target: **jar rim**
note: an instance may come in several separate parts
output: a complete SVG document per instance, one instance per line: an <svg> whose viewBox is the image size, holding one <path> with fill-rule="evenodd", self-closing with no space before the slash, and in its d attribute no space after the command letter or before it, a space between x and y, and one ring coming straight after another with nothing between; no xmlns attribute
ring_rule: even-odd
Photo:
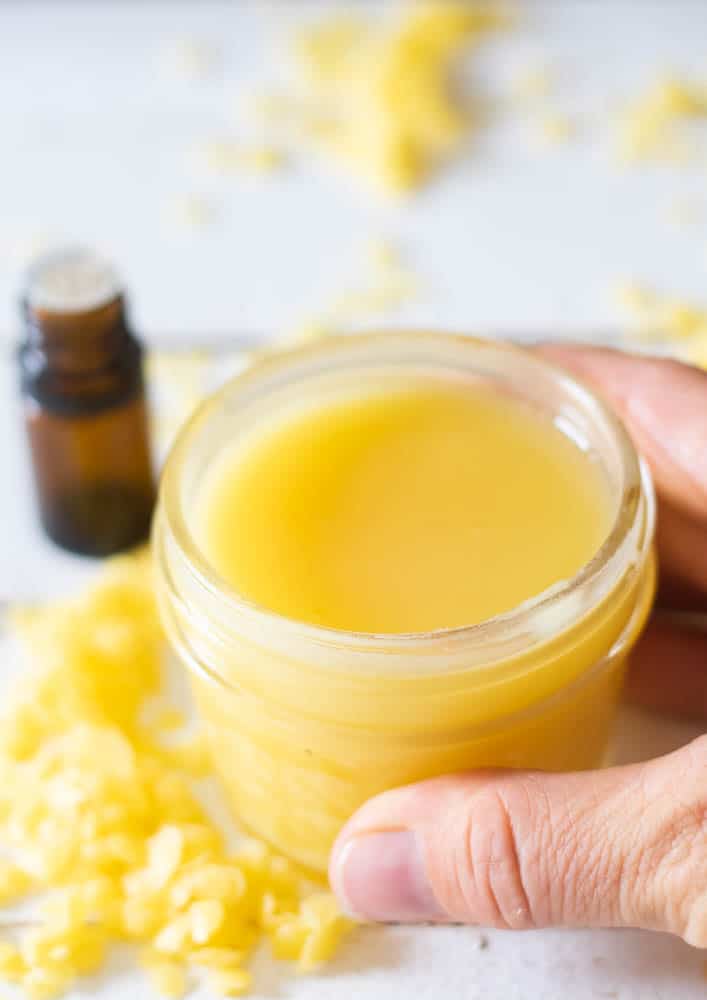
<svg viewBox="0 0 707 1000"><path fill-rule="evenodd" d="M614 568L613 581L618 580L628 563L645 561L652 542L655 516L655 501L650 471L639 457L621 420L600 397L559 367L519 346L461 333L389 332L333 336L314 343L266 353L255 364L230 379L201 403L181 428L169 452L161 480L159 510L179 552L181 564L200 587L238 618L258 619L258 624L296 632L297 636L320 646L342 646L372 652L383 649L405 654L424 646L450 648L477 640L486 646L505 641L510 633L532 635L531 622L549 614L557 622L563 605L569 614L561 632L597 605L608 589L580 615L571 616L578 593L593 587ZM425 346L441 354L446 347L477 352L477 357L503 355L530 373L550 378L580 405L591 410L606 427L617 450L623 473L622 489L611 528L598 550L574 575L555 584L513 608L477 623L418 632L388 633L350 631L293 619L245 597L222 577L208 559L191 530L184 509L180 477L194 438L235 392L246 393L266 384L268 379L301 368L327 360L330 365L337 355L346 362L346 355L380 347L395 350ZM636 533L638 512L643 512L641 531Z"/></svg>

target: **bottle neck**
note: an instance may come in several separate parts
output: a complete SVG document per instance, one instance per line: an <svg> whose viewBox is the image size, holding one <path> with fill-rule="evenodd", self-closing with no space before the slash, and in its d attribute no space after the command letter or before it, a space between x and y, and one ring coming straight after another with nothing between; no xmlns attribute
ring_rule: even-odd
<svg viewBox="0 0 707 1000"><path fill-rule="evenodd" d="M26 299L23 306L25 321L25 334L19 350L22 392L41 406L67 416L79 416L102 411L130 400L143 391L141 345L128 328L122 295L86 312L60 312L32 306Z"/></svg>
<svg viewBox="0 0 707 1000"><path fill-rule="evenodd" d="M119 295L100 307L85 312L59 312L33 306L27 299L23 304L25 323L25 337L22 349L35 355L37 361L41 358L42 366L57 372L80 375L98 371L111 366L126 348L132 347L135 341L127 327L123 297Z"/></svg>

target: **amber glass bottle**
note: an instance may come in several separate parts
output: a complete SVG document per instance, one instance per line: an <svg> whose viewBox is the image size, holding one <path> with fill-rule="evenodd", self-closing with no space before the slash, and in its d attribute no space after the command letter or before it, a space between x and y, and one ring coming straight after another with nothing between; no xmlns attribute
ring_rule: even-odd
<svg viewBox="0 0 707 1000"><path fill-rule="evenodd" d="M89 250L73 249L45 256L34 264L27 275L23 296L24 334L19 352L23 398L41 520L47 534L60 546L83 555L107 555L134 545L147 538L155 495L149 448L141 347L127 325L123 292L111 267Z"/></svg>

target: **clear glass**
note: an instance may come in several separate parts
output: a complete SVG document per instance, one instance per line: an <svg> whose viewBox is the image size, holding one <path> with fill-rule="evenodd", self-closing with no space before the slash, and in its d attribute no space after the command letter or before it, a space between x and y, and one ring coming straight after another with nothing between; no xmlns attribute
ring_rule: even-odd
<svg viewBox="0 0 707 1000"><path fill-rule="evenodd" d="M340 826L364 800L386 788L436 774L472 767L503 766L560 770L596 767L604 758L627 659L650 610L656 581L653 552L654 500L650 478L619 421L594 395L557 369L520 349L467 337L426 333L386 333L326 340L311 347L273 357L234 379L203 405L180 434L166 465L153 535L160 604L170 642L191 673L196 700L220 772L240 821L286 854L315 871L324 871L330 846ZM603 467L616 506L612 530L595 557L575 576L502 615L472 627L393 636L343 632L289 620L246 601L217 576L196 543L189 525L203 471L237 438L252 434L279 409L301 400L334 396L357 386L380 387L403 376L484 382L502 395L519 397L550 419Z"/></svg>

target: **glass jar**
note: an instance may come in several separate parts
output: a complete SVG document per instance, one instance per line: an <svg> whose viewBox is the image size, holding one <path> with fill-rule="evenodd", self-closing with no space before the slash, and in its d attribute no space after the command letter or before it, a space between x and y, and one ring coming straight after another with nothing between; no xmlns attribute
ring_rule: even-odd
<svg viewBox="0 0 707 1000"><path fill-rule="evenodd" d="M312 871L325 872L329 848L343 822L370 796L396 785L459 769L495 766L564 770L597 767L604 758L629 653L650 611L655 585L653 542L655 505L650 477L620 422L593 394L556 368L520 349L461 336L423 333L386 333L333 339L268 359L231 381L201 407L180 434L164 471L154 533L159 602L169 640L191 675L197 705L213 754L238 818L248 828ZM548 417L604 468L616 514L605 544L574 578L561 582L509 612L472 627L403 635L349 633L291 621L245 600L220 579L198 547L189 525L205 470L228 447L281 409L303 400L337 395L368 384L377 388L399 377L480 380L500 394L519 397Z"/></svg>

